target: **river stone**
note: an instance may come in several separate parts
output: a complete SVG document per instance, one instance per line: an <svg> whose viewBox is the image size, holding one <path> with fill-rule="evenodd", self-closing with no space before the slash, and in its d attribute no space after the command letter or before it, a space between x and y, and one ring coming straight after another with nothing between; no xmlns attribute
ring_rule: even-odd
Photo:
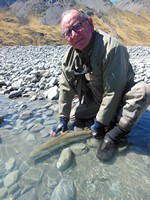
<svg viewBox="0 0 150 200"><path fill-rule="evenodd" d="M55 188L51 196L50 200L72 200L76 199L76 190L75 186L73 182L69 180L61 180L61 181Z"/></svg>
<svg viewBox="0 0 150 200"><path fill-rule="evenodd" d="M44 138L50 136L50 128L45 128L40 131L41 137L42 138Z"/></svg>
<svg viewBox="0 0 150 200"><path fill-rule="evenodd" d="M24 79L20 79L18 80L13 82L12 85L13 90L14 89L18 89L22 86L23 80Z"/></svg>
<svg viewBox="0 0 150 200"><path fill-rule="evenodd" d="M72 155L72 151L68 148L64 148L66 149L63 149L57 162L57 168L60 170L64 170L69 166L71 159Z"/></svg>
<svg viewBox="0 0 150 200"><path fill-rule="evenodd" d="M27 192L18 197L16 200L39 200L37 195L37 191L36 193L35 189L32 189Z"/></svg>
<svg viewBox="0 0 150 200"><path fill-rule="evenodd" d="M75 155L82 155L88 152L88 146L87 148L86 144L82 143L78 143L71 145L70 148Z"/></svg>
<svg viewBox="0 0 150 200"><path fill-rule="evenodd" d="M94 138L91 138L87 140L87 145L90 147L97 148L99 146L100 142L99 140Z"/></svg>
<svg viewBox="0 0 150 200"><path fill-rule="evenodd" d="M36 141L36 139L34 135L33 134L29 134L28 136L27 134L26 141L29 142Z"/></svg>
<svg viewBox="0 0 150 200"><path fill-rule="evenodd" d="M21 90L18 90L10 92L11 93L7 96L10 98L14 98L22 96L22 91Z"/></svg>
<svg viewBox="0 0 150 200"><path fill-rule="evenodd" d="M7 172L5 168L5 162L4 161L0 159L0 178L6 175L7 173ZM3 154L2 148L1 151Z"/></svg>
<svg viewBox="0 0 150 200"><path fill-rule="evenodd" d="M10 194L15 193L19 190L20 190L20 187L18 183L13 184L11 187L10 185L9 192Z"/></svg>
<svg viewBox="0 0 150 200"><path fill-rule="evenodd" d="M5 86L3 85L7 85L8 84L4 81L6 80L1 80L0 78L0 87Z"/></svg>
<svg viewBox="0 0 150 200"><path fill-rule="evenodd" d="M19 112L25 110L28 106L25 104L24 104L20 105L20 107L18 109Z"/></svg>
<svg viewBox="0 0 150 200"><path fill-rule="evenodd" d="M5 187L9 187L17 182L19 178L19 172L20 171L16 170L12 172L7 175L4 179L4 185Z"/></svg>
<svg viewBox="0 0 150 200"><path fill-rule="evenodd" d="M11 157L5 164L5 167L7 171L11 171L14 167L16 162L15 158Z"/></svg>
<svg viewBox="0 0 150 200"><path fill-rule="evenodd" d="M27 185L36 185L41 181L43 174L44 173L40 170L35 168L32 168L28 170L22 177L22 178L25 182Z"/></svg>
<svg viewBox="0 0 150 200"><path fill-rule="evenodd" d="M21 163L19 169L20 172L23 173L27 172L30 168L30 167L27 162L26 163L25 161Z"/></svg>
<svg viewBox="0 0 150 200"><path fill-rule="evenodd" d="M1 188L0 189L0 198L1 200L6 198L7 194L7 188L5 187Z"/></svg>
<svg viewBox="0 0 150 200"><path fill-rule="evenodd" d="M1 124L4 120L4 116L2 115L0 115L0 122Z"/></svg>
<svg viewBox="0 0 150 200"><path fill-rule="evenodd" d="M55 86L50 88L45 92L44 93L43 95L48 98L48 99L53 100L58 98L58 88L59 87Z"/></svg>
<svg viewBox="0 0 150 200"><path fill-rule="evenodd" d="M29 100L30 101L35 101L37 99L37 95L33 95Z"/></svg>
<svg viewBox="0 0 150 200"><path fill-rule="evenodd" d="M28 111L24 111L24 112L20 114L20 119L25 120L31 117L32 113L32 111L30 110L26 110Z"/></svg>
<svg viewBox="0 0 150 200"><path fill-rule="evenodd" d="M44 128L44 126L40 123L38 123L34 125L30 130L32 133L38 132Z"/></svg>
<svg viewBox="0 0 150 200"><path fill-rule="evenodd" d="M145 164L146 165L150 167L150 157L146 155L143 156L143 161Z"/></svg>
<svg viewBox="0 0 150 200"><path fill-rule="evenodd" d="M46 104L41 106L41 109L48 108L53 105L52 102L50 102L46 103Z"/></svg>

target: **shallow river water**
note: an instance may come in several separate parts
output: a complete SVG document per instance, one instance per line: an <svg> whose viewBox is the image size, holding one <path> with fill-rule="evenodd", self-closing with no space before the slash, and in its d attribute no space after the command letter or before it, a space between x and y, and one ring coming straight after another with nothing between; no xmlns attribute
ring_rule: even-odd
<svg viewBox="0 0 150 200"><path fill-rule="evenodd" d="M150 112L148 109L129 135L127 145L120 146L113 161L106 163L100 162L96 157L96 147L89 147L90 138L89 140L80 142L87 145L88 151L77 154L72 157L70 164L65 170L59 170L56 166L58 159L63 148L59 149L52 154L45 157L36 162L29 158L30 153L41 144L52 139L49 135L49 130L57 123L57 102L53 102L50 106L43 106L50 102L48 99L44 100L29 101L29 98L20 98L11 100L0 94L0 115L4 115L4 121L0 125L0 135L1 139L0 144L0 200L7 200L11 199L20 200L102 200L150 200ZM29 115L23 115L22 112L27 112ZM69 144L69 148L75 144Z"/></svg>

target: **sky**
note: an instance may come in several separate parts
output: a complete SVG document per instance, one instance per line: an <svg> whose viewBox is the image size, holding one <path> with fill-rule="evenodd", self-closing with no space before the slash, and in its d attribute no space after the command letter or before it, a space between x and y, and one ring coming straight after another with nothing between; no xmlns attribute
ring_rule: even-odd
<svg viewBox="0 0 150 200"><path fill-rule="evenodd" d="M112 2L117 2L119 0L109 0Z"/></svg>

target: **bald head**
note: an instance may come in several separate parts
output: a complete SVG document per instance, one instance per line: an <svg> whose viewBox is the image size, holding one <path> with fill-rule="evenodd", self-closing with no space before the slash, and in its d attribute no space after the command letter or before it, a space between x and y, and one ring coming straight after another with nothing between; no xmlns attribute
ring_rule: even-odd
<svg viewBox="0 0 150 200"><path fill-rule="evenodd" d="M92 33L94 30L91 18L87 18L89 17L81 10L73 9L72 9L65 11L62 15L61 19L61 23L62 31L64 36L67 40L69 44L75 48L82 50L87 46L91 39L92 35Z"/></svg>

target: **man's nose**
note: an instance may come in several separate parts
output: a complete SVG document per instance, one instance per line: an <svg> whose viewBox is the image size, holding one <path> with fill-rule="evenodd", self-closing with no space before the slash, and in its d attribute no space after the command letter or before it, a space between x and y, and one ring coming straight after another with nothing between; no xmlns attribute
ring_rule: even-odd
<svg viewBox="0 0 150 200"><path fill-rule="evenodd" d="M78 35L78 33L74 30L72 29L71 33L71 37L74 37Z"/></svg>

